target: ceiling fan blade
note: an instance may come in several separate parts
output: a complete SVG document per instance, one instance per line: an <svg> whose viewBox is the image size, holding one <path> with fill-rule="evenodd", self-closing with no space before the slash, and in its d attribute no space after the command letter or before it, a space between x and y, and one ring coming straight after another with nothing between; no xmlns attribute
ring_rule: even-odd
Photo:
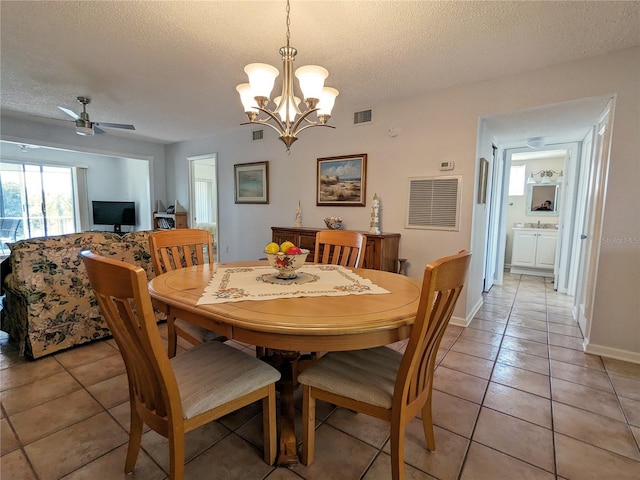
<svg viewBox="0 0 640 480"><path fill-rule="evenodd" d="M94 122L94 125L111 128L118 128L122 129L135 130L135 126L128 124L105 123L103 122Z"/></svg>
<svg viewBox="0 0 640 480"><path fill-rule="evenodd" d="M76 120L80 119L81 117L73 111L67 108L60 106L58 106L59 109Z"/></svg>
<svg viewBox="0 0 640 480"><path fill-rule="evenodd" d="M97 127L95 123L93 125L93 129L95 134L102 134L106 133L105 131Z"/></svg>

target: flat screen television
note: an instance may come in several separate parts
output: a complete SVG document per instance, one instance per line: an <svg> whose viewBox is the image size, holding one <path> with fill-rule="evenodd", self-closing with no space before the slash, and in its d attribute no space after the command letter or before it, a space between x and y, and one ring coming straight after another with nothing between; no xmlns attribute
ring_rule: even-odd
<svg viewBox="0 0 640 480"><path fill-rule="evenodd" d="M136 221L135 202L107 201L92 201L93 221L94 225L113 225L115 232L121 232L121 225L136 226Z"/></svg>

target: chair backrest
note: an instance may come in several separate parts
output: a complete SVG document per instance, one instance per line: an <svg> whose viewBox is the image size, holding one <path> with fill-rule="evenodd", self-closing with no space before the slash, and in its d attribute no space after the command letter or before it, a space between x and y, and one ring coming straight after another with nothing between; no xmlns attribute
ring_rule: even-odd
<svg viewBox="0 0 640 480"><path fill-rule="evenodd" d="M156 275L177 269L207 263L212 266L214 262L213 238L210 231L201 229L174 229L170 230L153 232L149 236L150 251Z"/></svg>
<svg viewBox="0 0 640 480"><path fill-rule="evenodd" d="M422 286L419 306L408 344L402 359L395 385L393 404L393 410L398 412L402 409L406 409L405 415L416 415L421 409L426 399L431 393L436 355L443 335L451 317L463 287L471 257L471 252L464 250L457 254L442 258L426 266Z"/></svg>
<svg viewBox="0 0 640 480"><path fill-rule="evenodd" d="M366 236L358 232L345 230L322 230L316 233L316 239L314 257L314 263L342 265L348 267L361 267L364 262L364 255L366 244Z"/></svg>
<svg viewBox="0 0 640 480"><path fill-rule="evenodd" d="M129 382L132 403L131 408L136 408L133 401L147 410L147 414L141 413L144 420L149 423L149 415L160 418L154 422L166 421L166 417L182 418L182 407L176 379L161 339L148 290L147 279L144 270L132 264L101 256L89 251L81 251L80 255L85 265L92 288L102 313L115 339L125 364Z"/></svg>

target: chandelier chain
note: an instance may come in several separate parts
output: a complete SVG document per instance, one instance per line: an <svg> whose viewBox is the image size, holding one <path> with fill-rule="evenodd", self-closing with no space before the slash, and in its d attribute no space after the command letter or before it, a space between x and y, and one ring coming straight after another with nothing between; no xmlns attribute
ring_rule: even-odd
<svg viewBox="0 0 640 480"><path fill-rule="evenodd" d="M288 49L290 45L290 5L289 0L287 0L286 9L287 16L286 17L286 40L287 42L286 45Z"/></svg>

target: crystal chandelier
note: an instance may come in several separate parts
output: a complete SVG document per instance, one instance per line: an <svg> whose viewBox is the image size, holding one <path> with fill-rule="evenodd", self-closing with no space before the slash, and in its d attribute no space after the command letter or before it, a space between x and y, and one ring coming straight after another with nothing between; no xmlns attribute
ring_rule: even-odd
<svg viewBox="0 0 640 480"><path fill-rule="evenodd" d="M279 50L283 63L283 79L282 94L274 99L275 108L271 110L267 108L270 102L270 95L279 72L274 66L260 63L249 64L243 69L249 78L249 83L244 83L237 86L245 112L249 120L241 125L256 124L269 126L278 132L280 140L284 142L288 152L300 132L311 127L320 126L336 128L326 124L331 115L331 111L334 105L338 90L323 86L329 72L321 66L309 65L298 68L295 72L307 108L303 111L299 109L300 99L294 95L293 78L293 63L298 50L290 46L290 6L287 0L286 11L286 46ZM315 111L317 116L317 122L307 118ZM258 118L260 113L264 113L266 118Z"/></svg>

